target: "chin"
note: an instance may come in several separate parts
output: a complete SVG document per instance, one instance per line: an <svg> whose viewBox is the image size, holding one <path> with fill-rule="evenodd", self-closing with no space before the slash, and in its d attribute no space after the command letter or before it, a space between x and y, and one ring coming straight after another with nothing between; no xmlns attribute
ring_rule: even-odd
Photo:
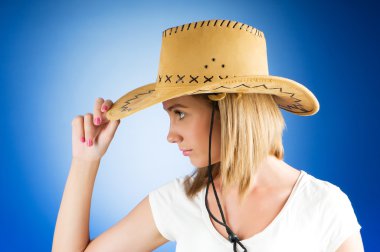
<svg viewBox="0 0 380 252"><path fill-rule="evenodd" d="M191 160L192 165L197 168L199 169L204 168L206 167L207 169L208 165L208 162L199 162Z"/></svg>

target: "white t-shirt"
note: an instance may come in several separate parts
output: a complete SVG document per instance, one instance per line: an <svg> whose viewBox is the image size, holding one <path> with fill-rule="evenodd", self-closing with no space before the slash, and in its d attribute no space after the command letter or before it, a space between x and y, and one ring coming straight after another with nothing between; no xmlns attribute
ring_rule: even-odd
<svg viewBox="0 0 380 252"><path fill-rule="evenodd" d="M282 252L286 251L293 252L311 252L316 251L333 252L350 236L361 229L350 201L346 194L338 187L326 181L320 180L302 170L301 173L287 201L281 211L269 225L261 232L251 237L241 241L248 251L261 252ZM233 251L233 245L216 230L211 221L205 205L205 187L191 200L187 198L183 184L184 176L168 183L149 193L149 199L155 223L159 231L166 239L176 242L176 252L229 252ZM239 245L237 251L243 251ZM211 185L208 193L212 192Z"/></svg>

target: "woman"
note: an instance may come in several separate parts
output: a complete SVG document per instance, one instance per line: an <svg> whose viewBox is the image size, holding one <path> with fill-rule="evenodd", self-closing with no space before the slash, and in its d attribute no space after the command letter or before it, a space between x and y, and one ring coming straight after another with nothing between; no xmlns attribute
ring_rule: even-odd
<svg viewBox="0 0 380 252"><path fill-rule="evenodd" d="M170 240L177 242L177 251L364 251L360 234L360 228L348 197L335 185L315 178L304 171L295 169L283 161L282 133L285 124L279 108L300 115L314 115L319 109L319 103L310 90L298 83L282 77L269 76L267 63L265 38L262 32L243 23L225 20L207 20L166 29L163 33L159 72L157 81L129 92L113 104L111 100L96 99L94 113L76 117L73 121L73 160L57 220L52 251L150 251ZM126 217L91 242L88 228L91 195L100 160L106 151L122 118L161 102L170 119L168 141L177 144L184 155L189 157L196 169L192 175L177 179L149 193Z"/></svg>

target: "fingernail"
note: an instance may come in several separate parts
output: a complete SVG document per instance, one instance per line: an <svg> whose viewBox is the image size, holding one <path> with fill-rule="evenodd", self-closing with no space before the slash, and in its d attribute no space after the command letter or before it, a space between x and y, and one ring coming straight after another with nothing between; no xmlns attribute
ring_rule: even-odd
<svg viewBox="0 0 380 252"><path fill-rule="evenodd" d="M108 106L104 105L103 105L101 109L103 113L104 112L107 110L108 110Z"/></svg>
<svg viewBox="0 0 380 252"><path fill-rule="evenodd" d="M91 139L89 139L87 143L87 144L89 147L92 146L93 143Z"/></svg>
<svg viewBox="0 0 380 252"><path fill-rule="evenodd" d="M85 142L85 138L83 137L80 139L83 144Z"/></svg>
<svg viewBox="0 0 380 252"><path fill-rule="evenodd" d="M95 120L95 125L100 125L101 119L98 117L96 117Z"/></svg>

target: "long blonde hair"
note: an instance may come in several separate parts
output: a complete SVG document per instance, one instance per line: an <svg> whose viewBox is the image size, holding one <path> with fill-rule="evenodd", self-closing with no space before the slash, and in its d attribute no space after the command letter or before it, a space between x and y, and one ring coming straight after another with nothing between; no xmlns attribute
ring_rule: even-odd
<svg viewBox="0 0 380 252"><path fill-rule="evenodd" d="M258 168L261 163L268 155L272 155L282 160L284 155L282 140L283 131L286 125L283 116L272 95L251 93L243 94L227 93L226 97L218 102L217 110L220 114L221 132L221 150L220 163L213 164L213 178L220 175L223 189L238 185L240 199L245 197L251 181L255 176ZM208 179L207 167L203 167L195 169L192 175L186 176L184 183L185 183L186 193L189 198L193 197L207 185ZM194 95L200 98L208 100L207 93L200 95Z"/></svg>

